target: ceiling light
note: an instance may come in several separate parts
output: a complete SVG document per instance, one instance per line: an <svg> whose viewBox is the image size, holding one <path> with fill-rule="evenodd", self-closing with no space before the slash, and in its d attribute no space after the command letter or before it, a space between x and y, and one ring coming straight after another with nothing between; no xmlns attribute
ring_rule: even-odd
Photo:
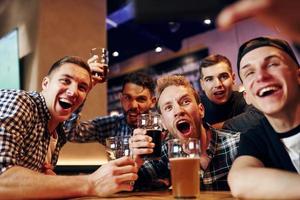
<svg viewBox="0 0 300 200"><path fill-rule="evenodd" d="M208 25L211 24L211 20L210 19L206 19L205 18L204 23Z"/></svg>
<svg viewBox="0 0 300 200"><path fill-rule="evenodd" d="M114 57L118 57L119 56L119 52L115 51L112 53L113 58Z"/></svg>
<svg viewBox="0 0 300 200"><path fill-rule="evenodd" d="M155 48L155 52L157 52L158 53L162 51L162 48L159 46Z"/></svg>

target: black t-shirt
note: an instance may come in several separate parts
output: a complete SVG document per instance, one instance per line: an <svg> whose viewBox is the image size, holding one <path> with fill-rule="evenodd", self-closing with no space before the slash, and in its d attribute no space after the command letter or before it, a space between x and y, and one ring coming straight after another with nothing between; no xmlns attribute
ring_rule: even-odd
<svg viewBox="0 0 300 200"><path fill-rule="evenodd" d="M259 120L263 118L264 118L264 116L261 112L251 105L250 105L245 112L242 113L232 118L225 121L223 127L221 128L225 129L238 132L245 132L250 129L254 127L259 124Z"/></svg>
<svg viewBox="0 0 300 200"><path fill-rule="evenodd" d="M208 99L206 95L200 95L201 101L205 109L205 114L204 121L210 124L219 123L217 122L222 122L233 117L242 113L246 110L247 106L247 104L244 99L243 94L240 92L234 91L231 96L229 100L224 104L219 105L214 103Z"/></svg>
<svg viewBox="0 0 300 200"><path fill-rule="evenodd" d="M284 136L288 136L297 133L299 133L300 129L300 125L297 127L285 133L277 133L272 127L269 123L266 118L260 120L259 125L254 128L248 130L245 134L241 134L240 143L238 151L238 156L247 155L253 156L263 162L266 167L281 169L289 171L296 172L296 170L289 156L289 155L280 139Z"/></svg>

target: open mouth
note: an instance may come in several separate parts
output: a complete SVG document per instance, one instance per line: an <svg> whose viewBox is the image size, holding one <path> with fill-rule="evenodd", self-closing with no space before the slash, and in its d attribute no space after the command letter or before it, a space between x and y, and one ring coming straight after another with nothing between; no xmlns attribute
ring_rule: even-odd
<svg viewBox="0 0 300 200"><path fill-rule="evenodd" d="M184 135L189 133L191 128L191 126L189 122L185 121L179 121L178 123L177 121L176 127L179 132L180 130L180 133Z"/></svg>
<svg viewBox="0 0 300 200"><path fill-rule="evenodd" d="M64 99L60 99L59 101L59 105L64 109L68 109L72 107L72 104L68 101Z"/></svg>
<svg viewBox="0 0 300 200"><path fill-rule="evenodd" d="M216 91L218 92L214 92L213 95L219 97L223 97L225 93L225 91Z"/></svg>
<svg viewBox="0 0 300 200"><path fill-rule="evenodd" d="M273 94L279 90L281 88L277 86L268 86L270 87L266 87L261 89L257 92L257 95L260 97L264 97L269 96Z"/></svg>

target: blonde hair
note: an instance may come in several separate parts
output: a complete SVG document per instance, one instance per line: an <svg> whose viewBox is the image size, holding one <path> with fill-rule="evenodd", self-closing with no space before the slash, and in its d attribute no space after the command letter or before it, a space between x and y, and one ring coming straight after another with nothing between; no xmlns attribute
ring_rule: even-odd
<svg viewBox="0 0 300 200"><path fill-rule="evenodd" d="M164 90L164 89L170 86L182 86L186 88L191 90L194 96L197 103L198 104L200 103L200 99L198 93L193 87L189 81L183 76L179 75L166 75L168 76L163 76L158 79L157 82L156 92L157 102L158 103L161 94ZM160 112L159 106L157 103L157 107Z"/></svg>

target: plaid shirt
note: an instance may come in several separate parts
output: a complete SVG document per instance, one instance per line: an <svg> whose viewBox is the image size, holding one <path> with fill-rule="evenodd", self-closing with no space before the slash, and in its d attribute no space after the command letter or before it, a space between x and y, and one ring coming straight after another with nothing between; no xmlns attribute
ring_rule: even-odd
<svg viewBox="0 0 300 200"><path fill-rule="evenodd" d="M240 132L231 132L223 130L218 130L211 127L207 131L211 131L211 140L208 146L207 153L210 160L208 167L203 171L201 173L201 190L229 190L227 182L227 175L232 164L237 154L237 150L239 142L240 136ZM170 169L168 155L167 143L165 142L162 147L162 154L160 160L156 160L146 161L140 169L138 173L139 177L138 181L136 183L136 188L145 187L146 183L151 183L158 179L170 178Z"/></svg>
<svg viewBox="0 0 300 200"><path fill-rule="evenodd" d="M19 90L0 90L0 174L1 174L11 167L16 166L21 166L32 170L41 172L47 154L50 138L50 134L48 130L48 122L50 118L50 114L48 110L43 96L36 92L27 92ZM66 141L60 125L56 130L58 134L58 141L51 160L51 164L55 165L57 161L59 152L61 148Z"/></svg>
<svg viewBox="0 0 300 200"><path fill-rule="evenodd" d="M127 124L126 119L124 115L112 116L96 117L95 119L86 121L79 121L80 117L79 113L80 109L76 112L78 113L73 113L71 119L64 123L64 128L68 138L68 140L73 141L83 142L92 141L98 141L103 144L105 144L105 140L107 137L118 136L123 136L132 135L134 129Z"/></svg>

